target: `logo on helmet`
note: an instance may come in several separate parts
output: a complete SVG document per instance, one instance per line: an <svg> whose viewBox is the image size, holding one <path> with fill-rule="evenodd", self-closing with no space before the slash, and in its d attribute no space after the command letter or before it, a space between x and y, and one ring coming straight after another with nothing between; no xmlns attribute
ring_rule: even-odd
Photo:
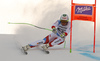
<svg viewBox="0 0 100 61"><path fill-rule="evenodd" d="M64 18L66 15L67 14L63 14Z"/></svg>

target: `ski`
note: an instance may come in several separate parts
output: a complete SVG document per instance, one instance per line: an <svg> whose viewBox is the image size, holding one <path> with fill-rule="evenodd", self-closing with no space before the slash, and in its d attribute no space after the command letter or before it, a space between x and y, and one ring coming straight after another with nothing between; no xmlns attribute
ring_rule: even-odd
<svg viewBox="0 0 100 61"><path fill-rule="evenodd" d="M18 41L16 41L16 43L18 46L18 47L21 51L23 53L26 55L28 54L28 52L24 50L22 44Z"/></svg>
<svg viewBox="0 0 100 61"><path fill-rule="evenodd" d="M22 52L27 55L28 53L28 52L24 50L24 47L22 47Z"/></svg>
<svg viewBox="0 0 100 61"><path fill-rule="evenodd" d="M43 51L47 54L49 54L51 52L44 50Z"/></svg>
<svg viewBox="0 0 100 61"><path fill-rule="evenodd" d="M44 49L42 45L42 51L46 53L47 54L51 53L49 51Z"/></svg>

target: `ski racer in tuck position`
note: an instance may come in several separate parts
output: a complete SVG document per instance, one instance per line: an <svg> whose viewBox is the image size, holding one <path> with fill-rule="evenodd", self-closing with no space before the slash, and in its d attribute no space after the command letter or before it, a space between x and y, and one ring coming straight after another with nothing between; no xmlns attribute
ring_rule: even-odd
<svg viewBox="0 0 100 61"><path fill-rule="evenodd" d="M24 50L26 51L30 49L31 48L38 46L42 44L46 44L45 45L41 47L46 50L50 47L53 47L55 45L59 45L63 43L65 38L68 34L70 31L70 25L69 18L67 14L63 14L62 16L61 14L60 20L58 20L51 26L52 30L52 33L47 36L42 40L38 40L23 47Z"/></svg>

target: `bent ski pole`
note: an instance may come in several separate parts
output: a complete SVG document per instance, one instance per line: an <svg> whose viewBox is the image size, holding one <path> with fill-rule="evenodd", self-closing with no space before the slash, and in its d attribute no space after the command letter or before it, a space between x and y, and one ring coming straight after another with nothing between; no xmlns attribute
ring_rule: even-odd
<svg viewBox="0 0 100 61"><path fill-rule="evenodd" d="M44 28L31 24L27 23L14 23L8 22L8 24L24 24L33 26L37 28L46 30L51 31L53 30L46 28Z"/></svg>

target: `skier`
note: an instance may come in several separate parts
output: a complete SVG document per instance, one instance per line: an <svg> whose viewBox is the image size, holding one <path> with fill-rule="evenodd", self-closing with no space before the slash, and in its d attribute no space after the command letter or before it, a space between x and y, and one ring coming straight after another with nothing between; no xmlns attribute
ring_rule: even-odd
<svg viewBox="0 0 100 61"><path fill-rule="evenodd" d="M47 36L42 40L38 40L23 47L23 48L25 51L29 50L29 49L40 45L41 44L45 44L45 45L41 47L45 50L47 50L49 46L50 47L51 47L55 45L59 45L63 43L65 38L68 34L70 31L70 25L69 18L67 14L63 14L62 16L61 14L60 20L58 20L50 27L53 29L51 34L50 34Z"/></svg>

